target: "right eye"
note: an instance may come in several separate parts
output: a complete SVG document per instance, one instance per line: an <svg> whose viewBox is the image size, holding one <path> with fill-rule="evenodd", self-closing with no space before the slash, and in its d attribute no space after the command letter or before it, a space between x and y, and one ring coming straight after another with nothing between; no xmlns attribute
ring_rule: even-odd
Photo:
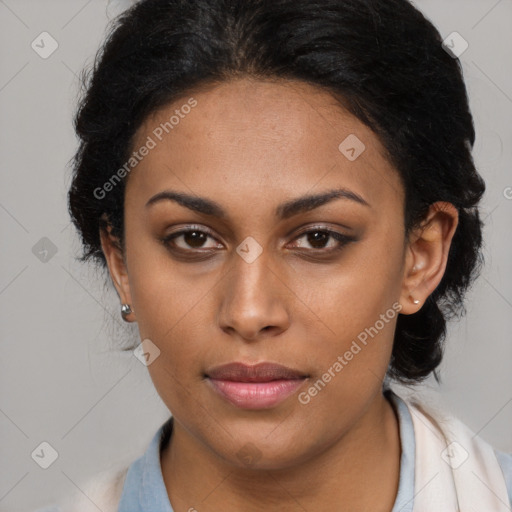
<svg viewBox="0 0 512 512"><path fill-rule="evenodd" d="M168 235L161 240L170 250L177 249L180 251L189 252L199 251L200 252L209 252L218 247L218 243L206 248L204 246L208 239L216 240L210 232L204 228L200 228L195 226L191 226L187 228Z"/></svg>

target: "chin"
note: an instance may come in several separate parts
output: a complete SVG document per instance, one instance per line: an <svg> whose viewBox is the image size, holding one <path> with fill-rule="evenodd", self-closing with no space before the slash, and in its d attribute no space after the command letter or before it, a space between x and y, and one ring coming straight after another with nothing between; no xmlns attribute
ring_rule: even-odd
<svg viewBox="0 0 512 512"><path fill-rule="evenodd" d="M306 453L300 451L300 446L290 440L290 446L287 447L283 440L267 439L263 441L253 440L239 441L236 447L231 446L226 450L216 452L223 457L230 465L234 465L240 469L259 470L283 470L291 468L298 465L308 458ZM239 435L234 438L240 440ZM308 447L303 447L306 451Z"/></svg>

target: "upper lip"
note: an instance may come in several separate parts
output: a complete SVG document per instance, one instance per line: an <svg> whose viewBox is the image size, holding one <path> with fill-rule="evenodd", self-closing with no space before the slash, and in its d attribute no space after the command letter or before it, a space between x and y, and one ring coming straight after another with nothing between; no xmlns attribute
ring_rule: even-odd
<svg viewBox="0 0 512 512"><path fill-rule="evenodd" d="M308 376L304 372L288 367L276 363L264 362L253 365L237 362L232 362L227 364L221 365L210 369L206 372L206 376L212 379L227 380L241 382L268 382L273 380L288 379L300 379Z"/></svg>

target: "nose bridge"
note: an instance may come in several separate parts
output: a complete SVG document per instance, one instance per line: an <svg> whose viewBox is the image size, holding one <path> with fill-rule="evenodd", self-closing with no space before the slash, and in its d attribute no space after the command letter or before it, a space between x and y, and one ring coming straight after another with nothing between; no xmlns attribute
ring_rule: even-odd
<svg viewBox="0 0 512 512"><path fill-rule="evenodd" d="M268 287L268 275L270 271L268 267L269 260L267 252L260 254L253 258L246 258L244 252L248 257L252 251L255 251L250 242L243 242L237 250L237 255L234 259L234 266L232 276L234 291L239 299L253 300L251 298L257 298L263 294L260 293L266 285Z"/></svg>
<svg viewBox="0 0 512 512"><path fill-rule="evenodd" d="M248 246L240 245L235 256L232 269L227 276L227 283L223 290L220 308L220 327L226 330L235 330L245 338L254 338L263 329L270 327L278 327L282 329L286 327L287 319L286 308L283 303L282 294L278 288L284 286L269 268L270 253L263 251L254 259L245 257L256 249L248 240Z"/></svg>

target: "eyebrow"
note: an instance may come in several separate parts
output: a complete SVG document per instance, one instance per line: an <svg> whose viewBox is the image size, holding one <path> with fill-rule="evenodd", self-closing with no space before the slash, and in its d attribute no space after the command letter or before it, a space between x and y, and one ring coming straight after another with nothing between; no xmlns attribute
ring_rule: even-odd
<svg viewBox="0 0 512 512"><path fill-rule="evenodd" d="M359 195L347 189L343 189L330 190L319 194L302 196L286 202L278 206L275 211L275 216L280 220L284 220L296 215L322 206L336 199L346 199L371 208L369 203ZM158 202L166 200L173 201L191 210L205 215L218 217L224 219L228 217L221 205L214 201L209 199L170 190L164 190L151 197L147 202L145 206L146 208Z"/></svg>

